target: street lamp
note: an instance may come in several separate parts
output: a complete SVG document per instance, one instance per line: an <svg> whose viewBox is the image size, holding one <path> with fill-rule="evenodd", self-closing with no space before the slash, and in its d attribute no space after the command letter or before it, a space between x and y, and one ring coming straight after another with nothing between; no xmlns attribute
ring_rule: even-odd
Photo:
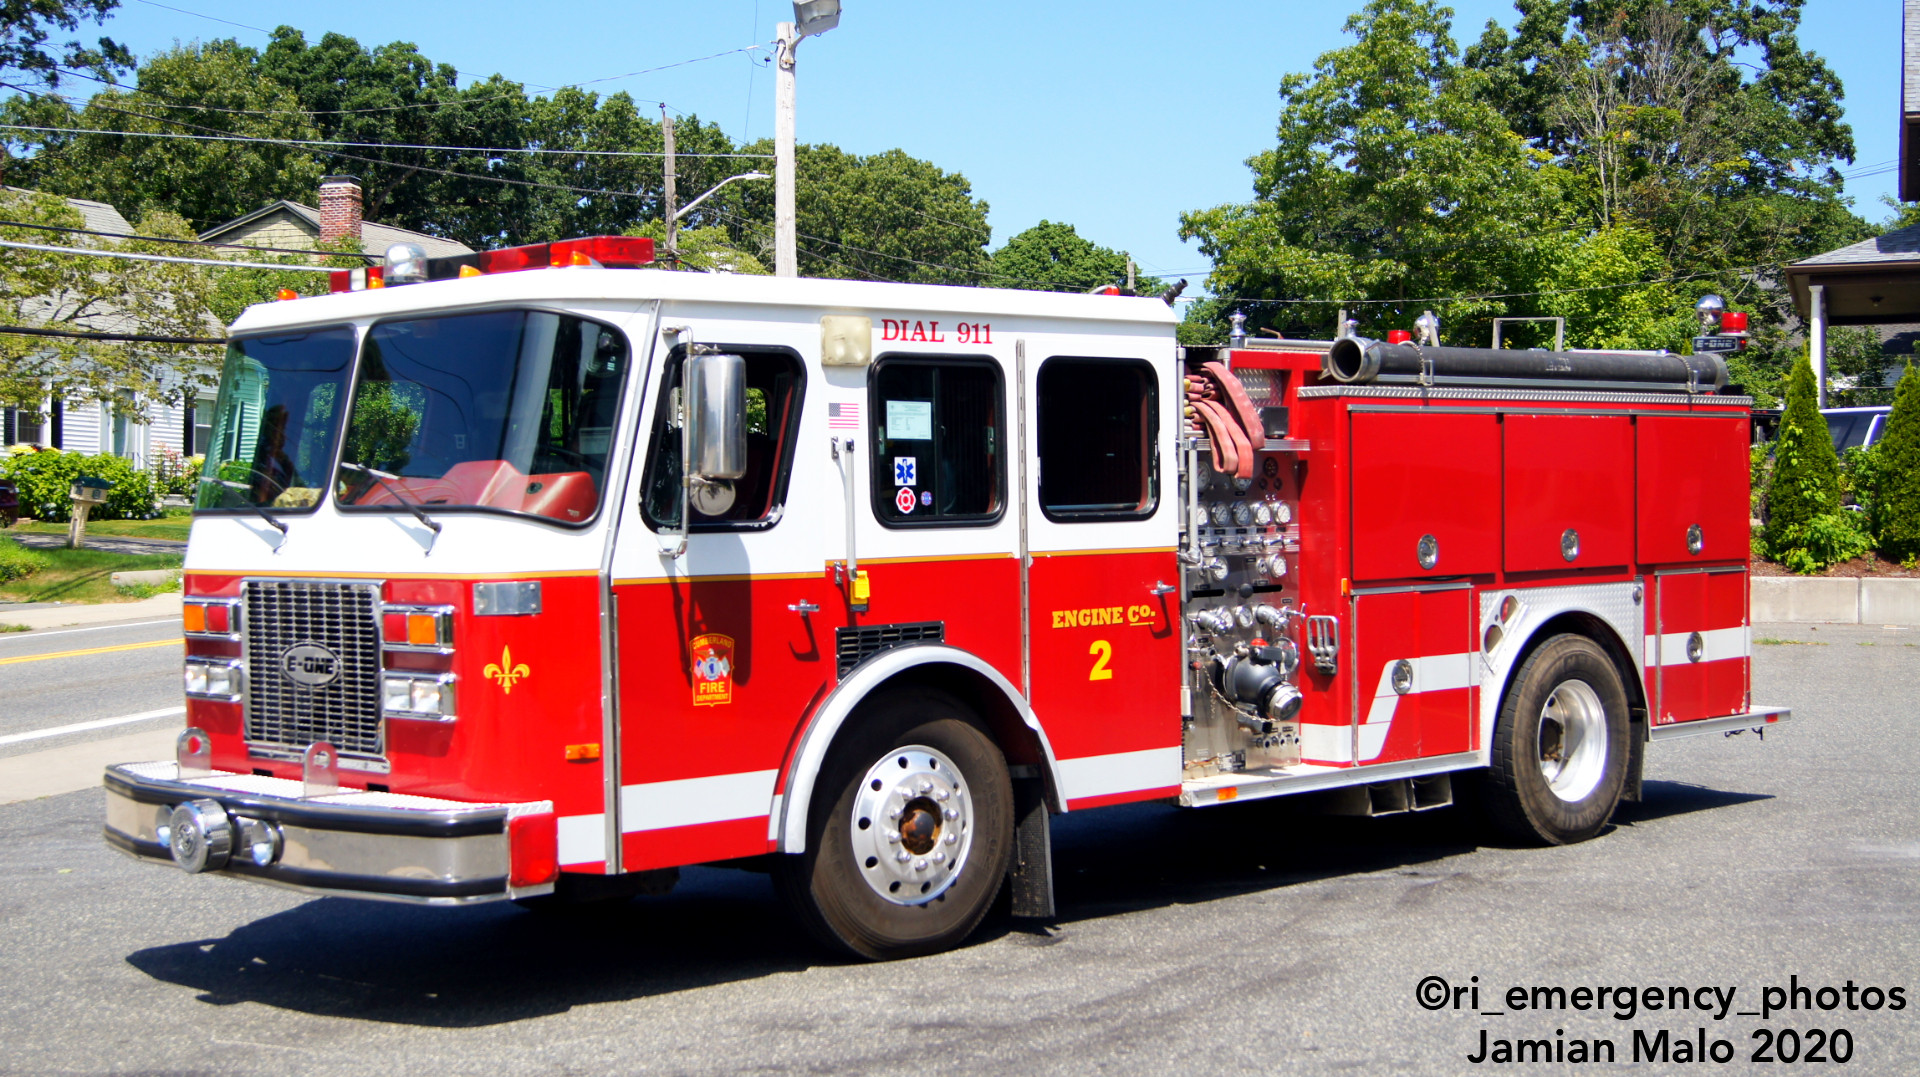
<svg viewBox="0 0 1920 1077"><path fill-rule="evenodd" d="M776 129L776 198L775 275L783 277L797 277L795 194L795 60L798 43L804 38L831 30L839 24L841 0L794 0L794 22L777 24Z"/></svg>
<svg viewBox="0 0 1920 1077"><path fill-rule="evenodd" d="M751 180L772 178L768 174L756 171L752 171L727 177L677 210L671 213L666 222L666 250L670 256L677 255L677 240L678 222L688 214L692 209L730 183L742 180Z"/></svg>

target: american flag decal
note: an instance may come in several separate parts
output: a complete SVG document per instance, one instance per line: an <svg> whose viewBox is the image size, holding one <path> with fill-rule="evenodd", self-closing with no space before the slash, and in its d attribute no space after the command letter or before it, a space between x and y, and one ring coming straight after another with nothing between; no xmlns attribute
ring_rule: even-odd
<svg viewBox="0 0 1920 1077"><path fill-rule="evenodd" d="M855 403L842 403L835 402L827 404L829 429L859 430L859 405Z"/></svg>

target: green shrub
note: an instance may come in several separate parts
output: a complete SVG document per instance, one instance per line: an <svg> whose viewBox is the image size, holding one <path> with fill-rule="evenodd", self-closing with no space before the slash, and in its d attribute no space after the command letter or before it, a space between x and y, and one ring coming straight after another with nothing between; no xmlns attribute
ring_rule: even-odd
<svg viewBox="0 0 1920 1077"><path fill-rule="evenodd" d="M160 516L153 476L135 468L128 460L111 454L90 455L52 450L18 454L0 462L0 474L17 482L22 514L44 521L63 522L71 518L71 485L82 475L102 478L114 483L105 502L92 508L88 518L98 520L125 519L151 519Z"/></svg>
<svg viewBox="0 0 1920 1077"><path fill-rule="evenodd" d="M1784 564L1790 551L1802 549L1808 526L1816 519L1839 512L1842 506L1840 469L1827 423L1819 411L1810 361L1803 355L1795 364L1788 381L1784 413L1774 451L1775 463L1766 498L1765 542L1770 558Z"/></svg>
<svg viewBox="0 0 1920 1077"><path fill-rule="evenodd" d="M1799 574L1816 574L1833 565L1863 556L1874 548L1866 529L1864 514L1847 509L1820 515L1805 523L1782 529L1771 548L1776 560L1790 571Z"/></svg>
<svg viewBox="0 0 1920 1077"><path fill-rule="evenodd" d="M1920 555L1920 370L1910 362L1897 387L1892 412L1888 419L1886 432L1875 448L1872 503L1873 525L1881 553L1889 560L1905 562Z"/></svg>
<svg viewBox="0 0 1920 1077"><path fill-rule="evenodd" d="M30 576L46 567L49 562L45 555L22 547L12 539L0 537L0 582L6 582Z"/></svg>

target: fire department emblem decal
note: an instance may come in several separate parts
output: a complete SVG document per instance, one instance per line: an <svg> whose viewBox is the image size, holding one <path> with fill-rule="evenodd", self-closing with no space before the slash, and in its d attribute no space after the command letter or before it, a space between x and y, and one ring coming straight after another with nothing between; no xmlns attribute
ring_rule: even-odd
<svg viewBox="0 0 1920 1077"><path fill-rule="evenodd" d="M714 705L731 703L734 639L721 634L703 634L690 640L689 650L692 666L693 706Z"/></svg>

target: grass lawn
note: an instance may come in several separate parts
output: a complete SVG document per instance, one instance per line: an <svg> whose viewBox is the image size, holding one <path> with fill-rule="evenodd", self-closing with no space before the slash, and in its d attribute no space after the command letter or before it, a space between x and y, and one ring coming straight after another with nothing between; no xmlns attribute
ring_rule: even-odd
<svg viewBox="0 0 1920 1077"><path fill-rule="evenodd" d="M129 555L108 553L92 549L72 550L59 548L31 552L45 560L46 566L29 576L0 583L0 600L19 602L103 603L132 601L155 594L154 588L132 588L125 592L113 586L109 577L112 572L177 568L183 564L183 557L171 555Z"/></svg>
<svg viewBox="0 0 1920 1077"><path fill-rule="evenodd" d="M170 516L148 520L128 520L88 521L87 535L115 536L141 538L187 540L192 518L188 515ZM32 533L65 535L68 531L68 524L22 520L12 530Z"/></svg>

